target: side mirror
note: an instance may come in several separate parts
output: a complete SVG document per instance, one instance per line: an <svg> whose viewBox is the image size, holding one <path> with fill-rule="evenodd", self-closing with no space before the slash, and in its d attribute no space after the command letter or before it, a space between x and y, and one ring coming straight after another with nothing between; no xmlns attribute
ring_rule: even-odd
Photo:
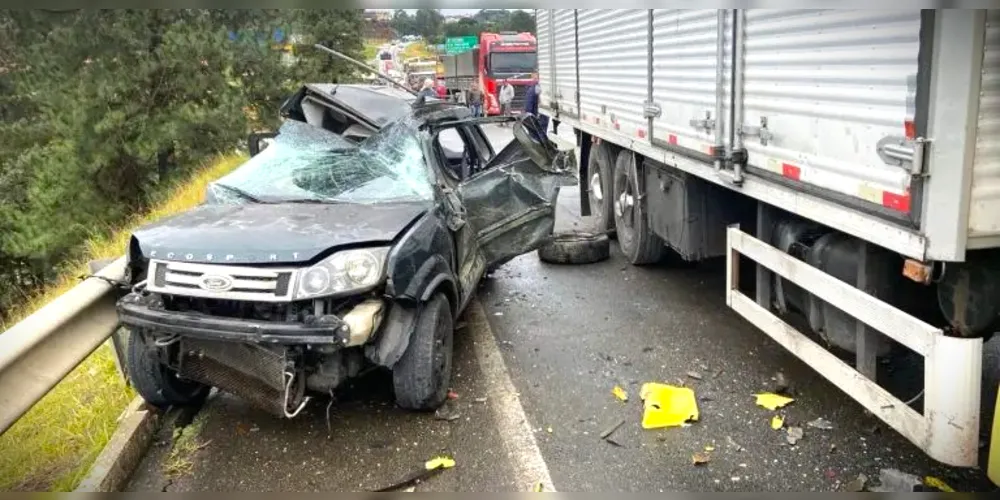
<svg viewBox="0 0 1000 500"><path fill-rule="evenodd" d="M534 162L544 169L550 169L554 163L558 150L555 146L548 138L539 121L535 115L524 115L514 123L513 134L515 138Z"/></svg>
<svg viewBox="0 0 1000 500"><path fill-rule="evenodd" d="M248 148L251 157L255 156L268 146L278 134L277 132L261 132L259 133L251 133L248 137Z"/></svg>

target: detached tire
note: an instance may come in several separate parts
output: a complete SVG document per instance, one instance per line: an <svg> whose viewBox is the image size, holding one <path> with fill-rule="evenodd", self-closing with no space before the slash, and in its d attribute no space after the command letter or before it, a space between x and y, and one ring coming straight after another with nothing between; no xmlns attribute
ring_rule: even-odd
<svg viewBox="0 0 1000 500"><path fill-rule="evenodd" d="M610 242L608 236L604 234L573 231L574 232L556 233L550 241L538 249L539 259L545 262L556 264L587 264L607 260L610 255Z"/></svg>
<svg viewBox="0 0 1000 500"><path fill-rule="evenodd" d="M615 159L610 145L602 141L592 148L589 157L587 170L589 178L581 181L588 183L588 198L592 215L598 222L598 230L606 232L609 237L613 237L616 226L613 207L613 178Z"/></svg>
<svg viewBox="0 0 1000 500"><path fill-rule="evenodd" d="M166 409L172 406L197 406L204 402L212 388L201 383L180 379L174 370L161 363L157 354L157 347L150 345L140 331L130 329L126 359L126 367L131 381L138 394L148 403L161 409Z"/></svg>
<svg viewBox="0 0 1000 500"><path fill-rule="evenodd" d="M665 253L665 245L662 239L651 230L639 186L637 169L634 156L629 150L623 150L618 154L614 175L614 191L613 205L620 249L632 265L652 264L660 261Z"/></svg>
<svg viewBox="0 0 1000 500"><path fill-rule="evenodd" d="M443 293L437 293L423 307L419 314L415 328L405 352L392 371L395 396L397 405L405 409L419 411L432 411L441 406L446 399L452 368L453 346L453 322L451 308L448 300Z"/></svg>

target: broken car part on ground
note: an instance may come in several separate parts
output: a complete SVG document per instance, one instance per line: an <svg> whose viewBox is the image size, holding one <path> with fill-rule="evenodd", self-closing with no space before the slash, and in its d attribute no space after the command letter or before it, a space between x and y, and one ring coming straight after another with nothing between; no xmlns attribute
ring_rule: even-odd
<svg viewBox="0 0 1000 500"><path fill-rule="evenodd" d="M382 87L343 85L306 85L281 107L284 123L278 132L251 137L253 155L243 166L210 186L205 205L135 230L127 251L131 289L118 303L119 317L131 332L126 364L137 392L157 407L200 402L213 386L239 396L275 414L293 418L313 396L331 396L340 384L371 366L391 369L397 403L406 409L437 409L447 396L451 371L453 325L487 270L539 247L551 236L558 188L576 183L572 153L559 152L545 136L534 117L519 118L514 129L516 140L497 153L467 108L445 103L413 104L411 96Z"/></svg>

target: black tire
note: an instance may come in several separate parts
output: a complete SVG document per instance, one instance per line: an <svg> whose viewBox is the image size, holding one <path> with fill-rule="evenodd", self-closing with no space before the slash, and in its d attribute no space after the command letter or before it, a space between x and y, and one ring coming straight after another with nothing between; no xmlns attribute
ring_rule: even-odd
<svg viewBox="0 0 1000 500"><path fill-rule="evenodd" d="M614 158L611 146L607 143L602 142L592 147L588 160L588 179L581 179L581 182L587 182L589 187L588 194L589 203L591 208L591 214L597 222L597 230L606 232L610 237L614 237L614 233L616 229L612 200L607 196L613 192L613 182Z"/></svg>
<svg viewBox="0 0 1000 500"><path fill-rule="evenodd" d="M620 249L629 261L634 265L641 265L659 262L663 256L665 249L663 240L650 229L639 189L637 170L633 153L623 149L618 156L614 176L613 205Z"/></svg>
<svg viewBox="0 0 1000 500"><path fill-rule="evenodd" d="M556 233L550 241L538 249L539 259L545 262L556 264L586 264L598 262L609 259L610 253L610 241L606 234L600 233L590 233L579 231L569 231L571 232Z"/></svg>
<svg viewBox="0 0 1000 500"><path fill-rule="evenodd" d="M453 319L449 301L443 293L437 293L422 308L406 351L393 369L393 381L397 405L405 409L420 411L433 411L440 407L445 401L450 382L453 352Z"/></svg>
<svg viewBox="0 0 1000 500"><path fill-rule="evenodd" d="M126 367L132 384L140 396L148 403L161 409L166 409L172 406L196 406L202 404L212 388L200 383L179 378L176 372L161 362L157 352L158 348L152 345L141 331L131 330L127 344Z"/></svg>

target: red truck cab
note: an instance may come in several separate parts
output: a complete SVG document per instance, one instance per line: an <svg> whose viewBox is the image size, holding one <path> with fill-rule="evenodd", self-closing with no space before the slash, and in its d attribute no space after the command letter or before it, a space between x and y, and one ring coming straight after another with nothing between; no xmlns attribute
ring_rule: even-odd
<svg viewBox="0 0 1000 500"><path fill-rule="evenodd" d="M527 93L537 82L533 75L537 72L537 39L530 33L516 33L510 32L492 33L484 32L480 34L479 49L479 73L480 77L479 88L485 90L484 112L488 115L498 115L501 111L498 98L500 85L505 79L514 87L515 95L512 105L512 110L517 112L523 109Z"/></svg>

